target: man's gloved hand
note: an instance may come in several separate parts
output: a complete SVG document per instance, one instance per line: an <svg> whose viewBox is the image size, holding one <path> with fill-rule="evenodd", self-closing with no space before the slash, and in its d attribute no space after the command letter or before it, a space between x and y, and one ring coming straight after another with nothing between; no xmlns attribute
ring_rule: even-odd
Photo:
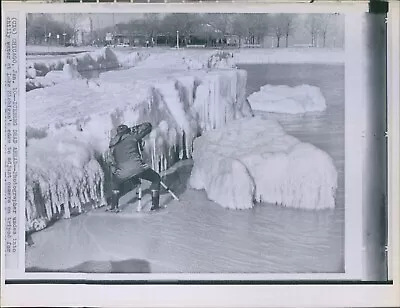
<svg viewBox="0 0 400 308"><path fill-rule="evenodd" d="M130 128L130 133L132 134L136 134L138 131L138 126L137 125Z"/></svg>

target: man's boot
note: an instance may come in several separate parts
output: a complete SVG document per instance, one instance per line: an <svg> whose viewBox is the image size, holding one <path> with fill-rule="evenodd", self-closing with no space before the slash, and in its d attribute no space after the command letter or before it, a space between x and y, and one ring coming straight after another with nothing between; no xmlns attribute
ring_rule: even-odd
<svg viewBox="0 0 400 308"><path fill-rule="evenodd" d="M111 202L111 206L110 210L112 211L116 211L118 210L118 206L119 202L120 194L119 190L114 190L112 191Z"/></svg>
<svg viewBox="0 0 400 308"><path fill-rule="evenodd" d="M160 208L159 202L160 196L160 191L158 190L153 190L151 191L152 195L152 204L151 211L156 210Z"/></svg>

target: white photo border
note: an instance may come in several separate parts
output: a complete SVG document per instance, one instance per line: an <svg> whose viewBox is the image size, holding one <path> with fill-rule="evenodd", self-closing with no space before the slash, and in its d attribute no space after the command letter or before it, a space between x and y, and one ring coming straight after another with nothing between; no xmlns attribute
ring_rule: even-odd
<svg viewBox="0 0 400 308"><path fill-rule="evenodd" d="M362 297L362 305L383 305L400 300L398 295L399 251L398 239L399 231L399 210L397 206L399 202L399 169L398 164L399 146L399 20L400 4L391 1L388 21L388 80L389 90L388 94L389 183L389 278L395 283L387 285L298 285L290 286L286 284L276 285L159 285L86 285L83 291L83 285L65 285L59 284L63 279L116 280L132 280L132 277L121 278L121 274L54 274L14 272L7 272L8 278L23 279L58 280L57 284L30 285L4 284L4 274L2 277L2 298L11 304L19 306L51 304L56 305L74 305L121 306L129 307L136 306L144 307L153 306L239 306L256 307L271 303L287 306L307 305L320 306L330 305L338 306L359 304ZM338 4L323 3L314 5L295 3L278 4L250 3L235 3L234 7L224 3L168 4L135 4L131 3L89 4L57 4L3 3L3 13L8 10L19 12L19 29L25 29L25 14L37 12L61 13L89 11L94 13L161 12L205 12L255 12L316 13L337 11L355 15L368 11L368 3L355 1ZM362 261L362 234L361 221L357 219L361 214L361 208L352 208L349 212L346 206L345 258L346 274L266 274L247 275L229 274L218 275L200 274L196 279L214 280L224 276L224 280L313 280L330 280L361 279L363 274ZM352 144L348 144L348 132L346 128L346 182L346 204L360 204L360 186L354 187L354 183L360 182L360 173L351 174L347 167L350 162L360 163L359 154L355 151L349 151L348 146L355 147L354 142L361 146L360 133L363 127L359 127L350 133ZM135 275L135 280L154 281L166 279L173 281L193 280L192 274ZM19 38L21 48L19 57L20 71L25 72L25 30ZM352 41L357 40L357 24L347 19L346 26L346 43L350 32L353 34ZM360 106L346 104L346 125L350 115L356 116ZM25 92L20 90L20 110L25 110ZM20 134L20 152L25 153L24 144L25 129ZM25 175L25 157L20 159L20 172ZM25 200L25 189L20 189L20 200ZM18 261L24 263L25 257L21 249ZM24 84L25 78L22 72L19 77L20 85ZM25 187L25 177L20 175L21 187ZM20 120L25 122L25 113L20 111ZM25 221L24 211L20 211L20 221ZM346 71L349 50L346 45ZM353 186L352 193L348 193L349 182ZM348 101L347 90L349 86L346 78L346 102ZM23 238L24 230L20 227L20 238ZM66 290L74 296L64 297ZM4 258L1 258L3 274L4 272ZM47 299L43 294L52 294ZM135 294L140 294L140 298L135 298Z"/></svg>

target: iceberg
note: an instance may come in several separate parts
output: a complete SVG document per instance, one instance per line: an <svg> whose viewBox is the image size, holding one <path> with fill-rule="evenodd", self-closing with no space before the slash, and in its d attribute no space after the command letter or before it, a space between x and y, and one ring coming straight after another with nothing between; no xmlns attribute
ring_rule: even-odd
<svg viewBox="0 0 400 308"><path fill-rule="evenodd" d="M335 207L335 194L337 187L337 172L332 158L325 152L310 144L302 142L292 136L286 134L278 122L260 117L239 119L229 123L222 128L207 132L195 139L193 157L194 164L189 183L193 189L205 189L208 198L225 208L236 209L251 209L257 201L281 205L286 207L317 210L324 209L331 209Z"/></svg>
<svg viewBox="0 0 400 308"><path fill-rule="evenodd" d="M301 113L322 111L326 109L326 101L321 91L318 87L307 85L302 85L294 87L291 87L284 85L275 86L271 85L262 86L259 91L255 92L248 97L250 103L253 110L257 110L276 113L282 113L297 114Z"/></svg>

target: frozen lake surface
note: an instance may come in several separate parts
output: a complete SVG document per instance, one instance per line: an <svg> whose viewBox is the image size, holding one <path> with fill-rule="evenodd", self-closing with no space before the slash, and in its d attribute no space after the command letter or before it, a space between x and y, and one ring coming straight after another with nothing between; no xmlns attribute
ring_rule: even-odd
<svg viewBox="0 0 400 308"><path fill-rule="evenodd" d="M339 183L336 209L316 212L284 208L268 204L259 205L250 210L227 210L208 200L204 191L185 190L184 184L189 175L190 167L182 168L175 176L176 184L171 186L180 196L181 202L171 201L168 206L168 212L134 218L129 218L116 215L82 215L58 222L46 229L33 235L35 246L26 249L26 270L64 270L90 272L133 272L178 273L331 273L344 272L344 65L269 64L265 65L241 65L248 73L247 93L251 94L267 83L275 85L284 84L291 86L306 84L320 87L327 103L327 110L317 114L293 115L265 115L278 119L286 131L303 141L312 143L332 156L338 171Z"/></svg>

